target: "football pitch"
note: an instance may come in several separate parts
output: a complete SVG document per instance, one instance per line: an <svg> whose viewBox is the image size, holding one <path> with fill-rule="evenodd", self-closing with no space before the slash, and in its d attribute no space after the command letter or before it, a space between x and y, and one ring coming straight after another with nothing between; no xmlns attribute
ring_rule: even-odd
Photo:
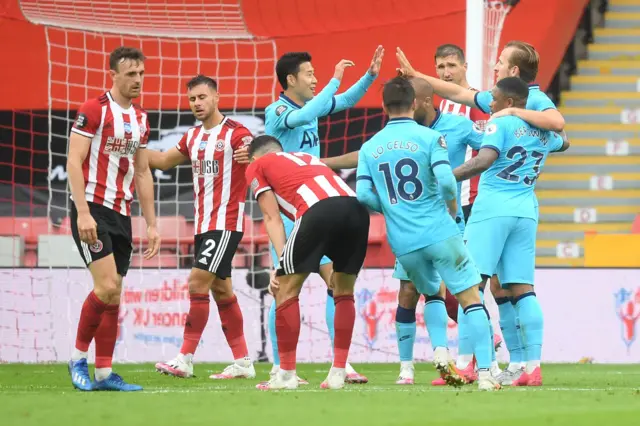
<svg viewBox="0 0 640 426"><path fill-rule="evenodd" d="M299 364L299 375L309 380L311 384L294 391L264 392L255 389L255 384L268 376L270 365L257 364L258 379L251 380L215 381L208 379L209 373L221 371L224 365L196 364L196 379L179 379L161 375L149 364L118 365L113 369L129 381L143 385L146 390L136 393L82 392L72 389L65 364L2 364L0 368L0 424L4 426L55 425L120 425L124 426L243 425L305 426L370 425L577 425L638 424L640 420L640 365L545 365L543 369L544 386L540 388L508 388L492 393L480 393L473 384L460 389L431 387L430 382L436 375L430 364L417 364L416 369L416 386L399 386L394 384L398 371L397 364L370 364L356 365L357 370L368 376L370 381L365 385L351 385L340 391L323 391L318 388L329 366L322 364Z"/></svg>

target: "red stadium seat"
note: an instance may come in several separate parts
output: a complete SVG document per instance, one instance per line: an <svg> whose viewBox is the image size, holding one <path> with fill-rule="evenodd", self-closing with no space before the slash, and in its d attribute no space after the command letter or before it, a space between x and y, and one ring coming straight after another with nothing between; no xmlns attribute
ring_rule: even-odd
<svg viewBox="0 0 640 426"><path fill-rule="evenodd" d="M30 267L32 268L37 267L38 260L37 251L34 249L25 249L24 255L23 262L22 261L24 267Z"/></svg>
<svg viewBox="0 0 640 426"><path fill-rule="evenodd" d="M38 235L54 234L58 233L57 227L50 226L50 223L48 217L0 217L0 235L17 236L22 236L27 245L36 245L38 240Z"/></svg>
<svg viewBox="0 0 640 426"><path fill-rule="evenodd" d="M179 262L179 258L178 254L162 251L152 259L147 260L139 253L135 253L132 258L131 268L159 268L168 269L177 268Z"/></svg>
<svg viewBox="0 0 640 426"><path fill-rule="evenodd" d="M374 214L370 216L369 244L383 244L386 240L386 226L384 216L380 214Z"/></svg>
<svg viewBox="0 0 640 426"><path fill-rule="evenodd" d="M184 216L159 216L157 220L158 231L162 239L163 244L171 245L182 244L188 244L193 242L193 231L189 232L186 220ZM147 237L146 226L146 222L142 216L132 217L132 224L133 240L136 245L142 242L146 242Z"/></svg>
<svg viewBox="0 0 640 426"><path fill-rule="evenodd" d="M637 214L635 218L632 225L632 229L631 232L635 234L640 234L640 214Z"/></svg>

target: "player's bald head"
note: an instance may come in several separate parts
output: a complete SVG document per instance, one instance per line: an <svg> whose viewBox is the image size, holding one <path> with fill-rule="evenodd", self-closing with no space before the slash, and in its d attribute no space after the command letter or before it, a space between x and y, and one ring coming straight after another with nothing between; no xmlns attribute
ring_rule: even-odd
<svg viewBox="0 0 640 426"><path fill-rule="evenodd" d="M416 77L412 77L410 80L415 92L415 98L419 100L423 100L427 98L433 98L434 90L431 84L425 79Z"/></svg>
<svg viewBox="0 0 640 426"><path fill-rule="evenodd" d="M279 152L283 151L282 146L278 139L272 136L266 135L262 135L255 138L251 143L248 150L248 154L250 159L254 157L259 157L268 153L273 152Z"/></svg>

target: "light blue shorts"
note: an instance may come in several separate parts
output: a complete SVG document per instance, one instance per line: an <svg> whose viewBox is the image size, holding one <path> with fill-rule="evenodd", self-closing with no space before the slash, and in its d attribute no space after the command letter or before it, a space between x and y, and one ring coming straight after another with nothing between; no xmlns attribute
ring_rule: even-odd
<svg viewBox="0 0 640 426"><path fill-rule="evenodd" d="M288 239L294 227L295 222L291 220L287 217L283 215L281 215L282 220L284 225L285 232L287 239ZM279 260L277 255L275 249L271 243L270 244L271 259L275 269L277 269L279 265ZM320 262L320 266L333 262L327 256L323 256Z"/></svg>
<svg viewBox="0 0 640 426"><path fill-rule="evenodd" d="M469 253L476 264L480 274L490 276L496 273L503 287L509 284L534 284L536 235L537 235L537 221L529 218L511 217L496 217L467 224L464 237Z"/></svg>
<svg viewBox="0 0 640 426"><path fill-rule="evenodd" d="M401 265L408 276L409 280L413 282L419 293L431 296L437 294L440 288L441 277L451 294L455 295L480 283L481 277L465 246L461 235L456 235L448 239L398 257L397 262Z"/></svg>

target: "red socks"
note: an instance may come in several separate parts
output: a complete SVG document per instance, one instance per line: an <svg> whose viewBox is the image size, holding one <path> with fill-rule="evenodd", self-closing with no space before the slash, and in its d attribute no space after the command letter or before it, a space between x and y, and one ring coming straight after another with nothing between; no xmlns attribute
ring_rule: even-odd
<svg viewBox="0 0 640 426"><path fill-rule="evenodd" d="M244 336L243 325L243 317L235 294L233 297L223 300L217 302L218 309L221 322L222 329L233 354L234 359L239 359L248 356L248 350Z"/></svg>
<svg viewBox="0 0 640 426"><path fill-rule="evenodd" d="M355 305L353 295L346 295L334 297L335 305L335 313L334 328L335 332L334 345L334 359L333 366L337 368L345 368L347 360L353 332L355 320ZM282 349L281 354L282 357Z"/></svg>
<svg viewBox="0 0 640 426"><path fill-rule="evenodd" d="M448 289L446 291L445 304L448 316L457 323L458 315L458 302L456 298L450 293Z"/></svg>
<svg viewBox="0 0 640 426"><path fill-rule="evenodd" d="M276 330L281 369L291 371L296 369L296 353L298 341L300 333L301 322L299 300L297 296L286 301L276 308Z"/></svg>
<svg viewBox="0 0 640 426"><path fill-rule="evenodd" d="M107 305L98 298L93 291L87 296L83 304L78 325L76 343L76 349L82 352L88 352L90 344L93 339L100 324L102 315Z"/></svg>
<svg viewBox="0 0 640 426"><path fill-rule="evenodd" d="M112 364L113 355L117 338L118 328L119 305L106 305L100 324L95 334L96 354L96 360L95 364L96 368L110 368Z"/></svg>
<svg viewBox="0 0 640 426"><path fill-rule="evenodd" d="M190 294L190 306L188 315L185 323L184 336L182 347L180 351L181 354L194 354L202 335L208 321L210 305L209 293L204 294Z"/></svg>

